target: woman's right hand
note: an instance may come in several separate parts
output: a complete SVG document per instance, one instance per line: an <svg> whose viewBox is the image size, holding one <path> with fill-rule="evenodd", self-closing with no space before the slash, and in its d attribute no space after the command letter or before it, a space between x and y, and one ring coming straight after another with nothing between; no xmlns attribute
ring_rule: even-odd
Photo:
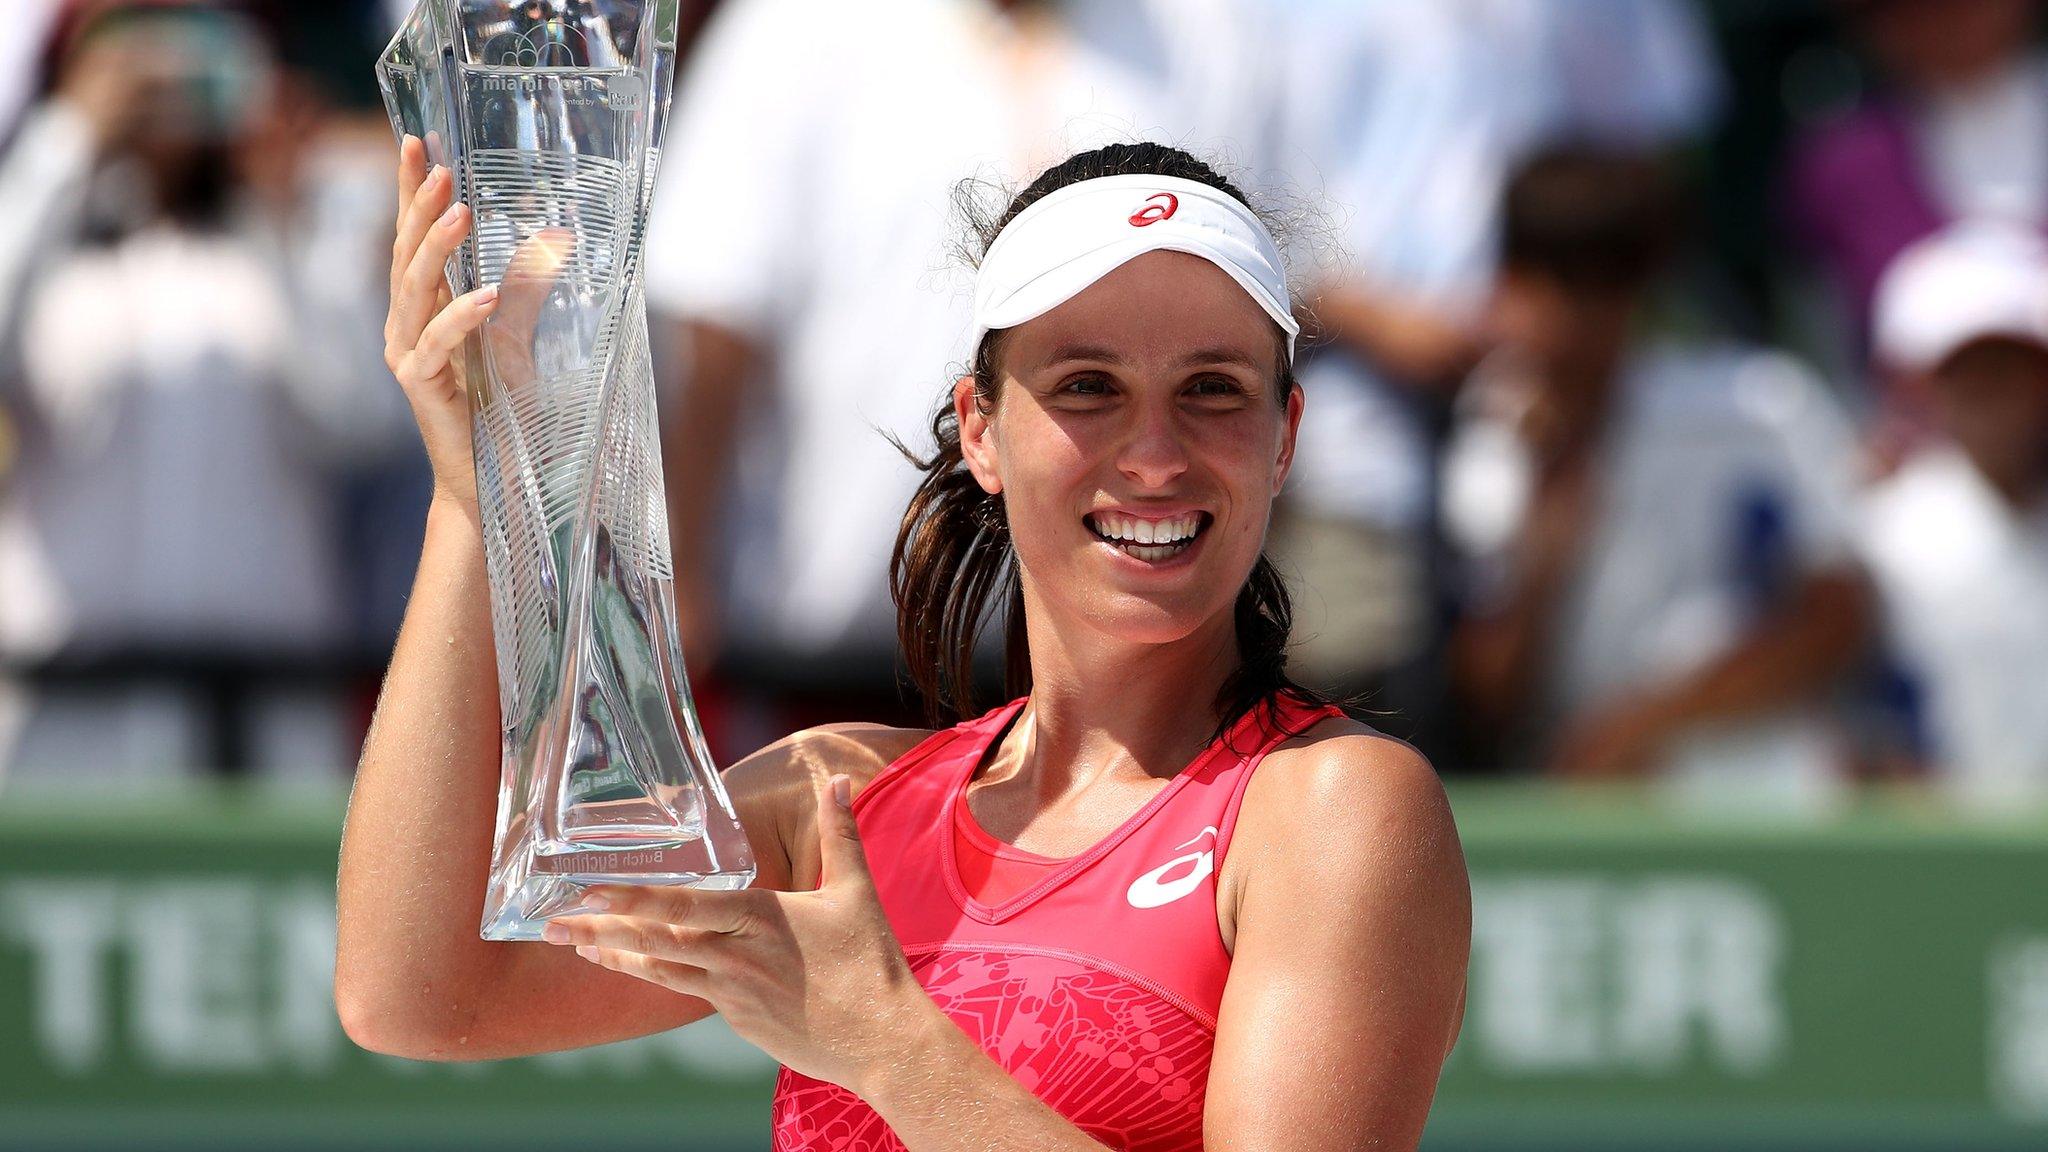
<svg viewBox="0 0 2048 1152"><path fill-rule="evenodd" d="M471 222L468 206L454 202L452 172L441 166L429 168L424 143L408 135L401 143L398 173L398 217L390 276L390 306L384 329L386 363L404 390L418 424L434 474L436 499L451 499L473 509L478 499L472 452L470 407L463 344L496 310L499 290L493 284L454 298L444 276L445 263L467 235Z"/></svg>

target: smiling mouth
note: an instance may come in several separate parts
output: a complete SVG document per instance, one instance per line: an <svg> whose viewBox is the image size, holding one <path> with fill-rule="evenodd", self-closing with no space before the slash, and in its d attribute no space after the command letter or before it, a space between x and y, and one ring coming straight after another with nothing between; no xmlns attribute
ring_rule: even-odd
<svg viewBox="0 0 2048 1152"><path fill-rule="evenodd" d="M1084 517L1087 527L1103 542L1141 561L1156 563L1167 561L1185 552L1211 523L1213 518L1208 512L1193 512L1158 520L1149 520L1111 512L1097 512Z"/></svg>

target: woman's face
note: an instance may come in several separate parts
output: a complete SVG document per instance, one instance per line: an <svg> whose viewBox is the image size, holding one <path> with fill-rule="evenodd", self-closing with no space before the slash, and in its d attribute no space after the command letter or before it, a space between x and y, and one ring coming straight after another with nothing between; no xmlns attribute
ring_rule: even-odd
<svg viewBox="0 0 2048 1152"><path fill-rule="evenodd" d="M1127 262L1057 309L1009 331L1000 343L999 388L992 412L976 410L971 377L955 386L964 455L985 490L1001 493L1028 603L1060 620L1077 620L1130 642L1163 643L1184 637L1232 606L1261 550L1273 501L1288 472L1303 403L1298 388L1283 400L1276 393L1283 347L1277 326L1226 273L1200 256L1156 250Z"/></svg>

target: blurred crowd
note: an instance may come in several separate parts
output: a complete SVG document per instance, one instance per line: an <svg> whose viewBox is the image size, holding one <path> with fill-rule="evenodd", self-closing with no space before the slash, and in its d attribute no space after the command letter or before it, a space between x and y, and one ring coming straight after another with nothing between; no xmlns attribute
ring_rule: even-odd
<svg viewBox="0 0 2048 1152"><path fill-rule="evenodd" d="M885 434L917 447L967 350L970 219L1075 149L1136 137L1180 143L1242 180L1280 228L1315 338L1301 366L1308 415L1268 545L1294 586L1299 679L1344 694L1451 773L1644 778L1699 802L1825 808L1864 780L1925 779L1972 803L2048 795L2048 75L2037 0L683 0L687 43L647 243L677 588L691 680L721 758L824 719L920 720L902 688L885 565L916 475ZM415 431L380 357L394 153L370 66L405 4L47 0L16 16L0 103L0 772L79 785L228 772L278 779L345 777L405 600L429 491Z"/></svg>

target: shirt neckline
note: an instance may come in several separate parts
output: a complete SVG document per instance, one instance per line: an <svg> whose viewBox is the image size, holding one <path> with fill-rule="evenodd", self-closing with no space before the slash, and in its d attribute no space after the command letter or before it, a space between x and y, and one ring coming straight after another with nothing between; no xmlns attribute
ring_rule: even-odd
<svg viewBox="0 0 2048 1152"><path fill-rule="evenodd" d="M1073 857L1052 857L1030 852L998 839L980 825L966 799L966 788L962 787L956 796L953 805L954 825L962 836L975 850L999 859L1039 866L1057 866L1069 862Z"/></svg>
<svg viewBox="0 0 2048 1152"><path fill-rule="evenodd" d="M970 896L962 879L951 827L940 837L941 871L949 892L967 915L992 926L1017 916L1071 878L1114 850L1221 754L1237 744L1237 738L1247 726L1261 722L1270 704L1263 702L1246 713L1218 740L1211 741L1144 805L1087 851L1064 861L1040 880L993 908ZM963 804L966 786L996 740L1004 733L1029 699L1028 695L1012 702L991 716L986 725L970 736L971 746L956 766L947 790L948 806Z"/></svg>

